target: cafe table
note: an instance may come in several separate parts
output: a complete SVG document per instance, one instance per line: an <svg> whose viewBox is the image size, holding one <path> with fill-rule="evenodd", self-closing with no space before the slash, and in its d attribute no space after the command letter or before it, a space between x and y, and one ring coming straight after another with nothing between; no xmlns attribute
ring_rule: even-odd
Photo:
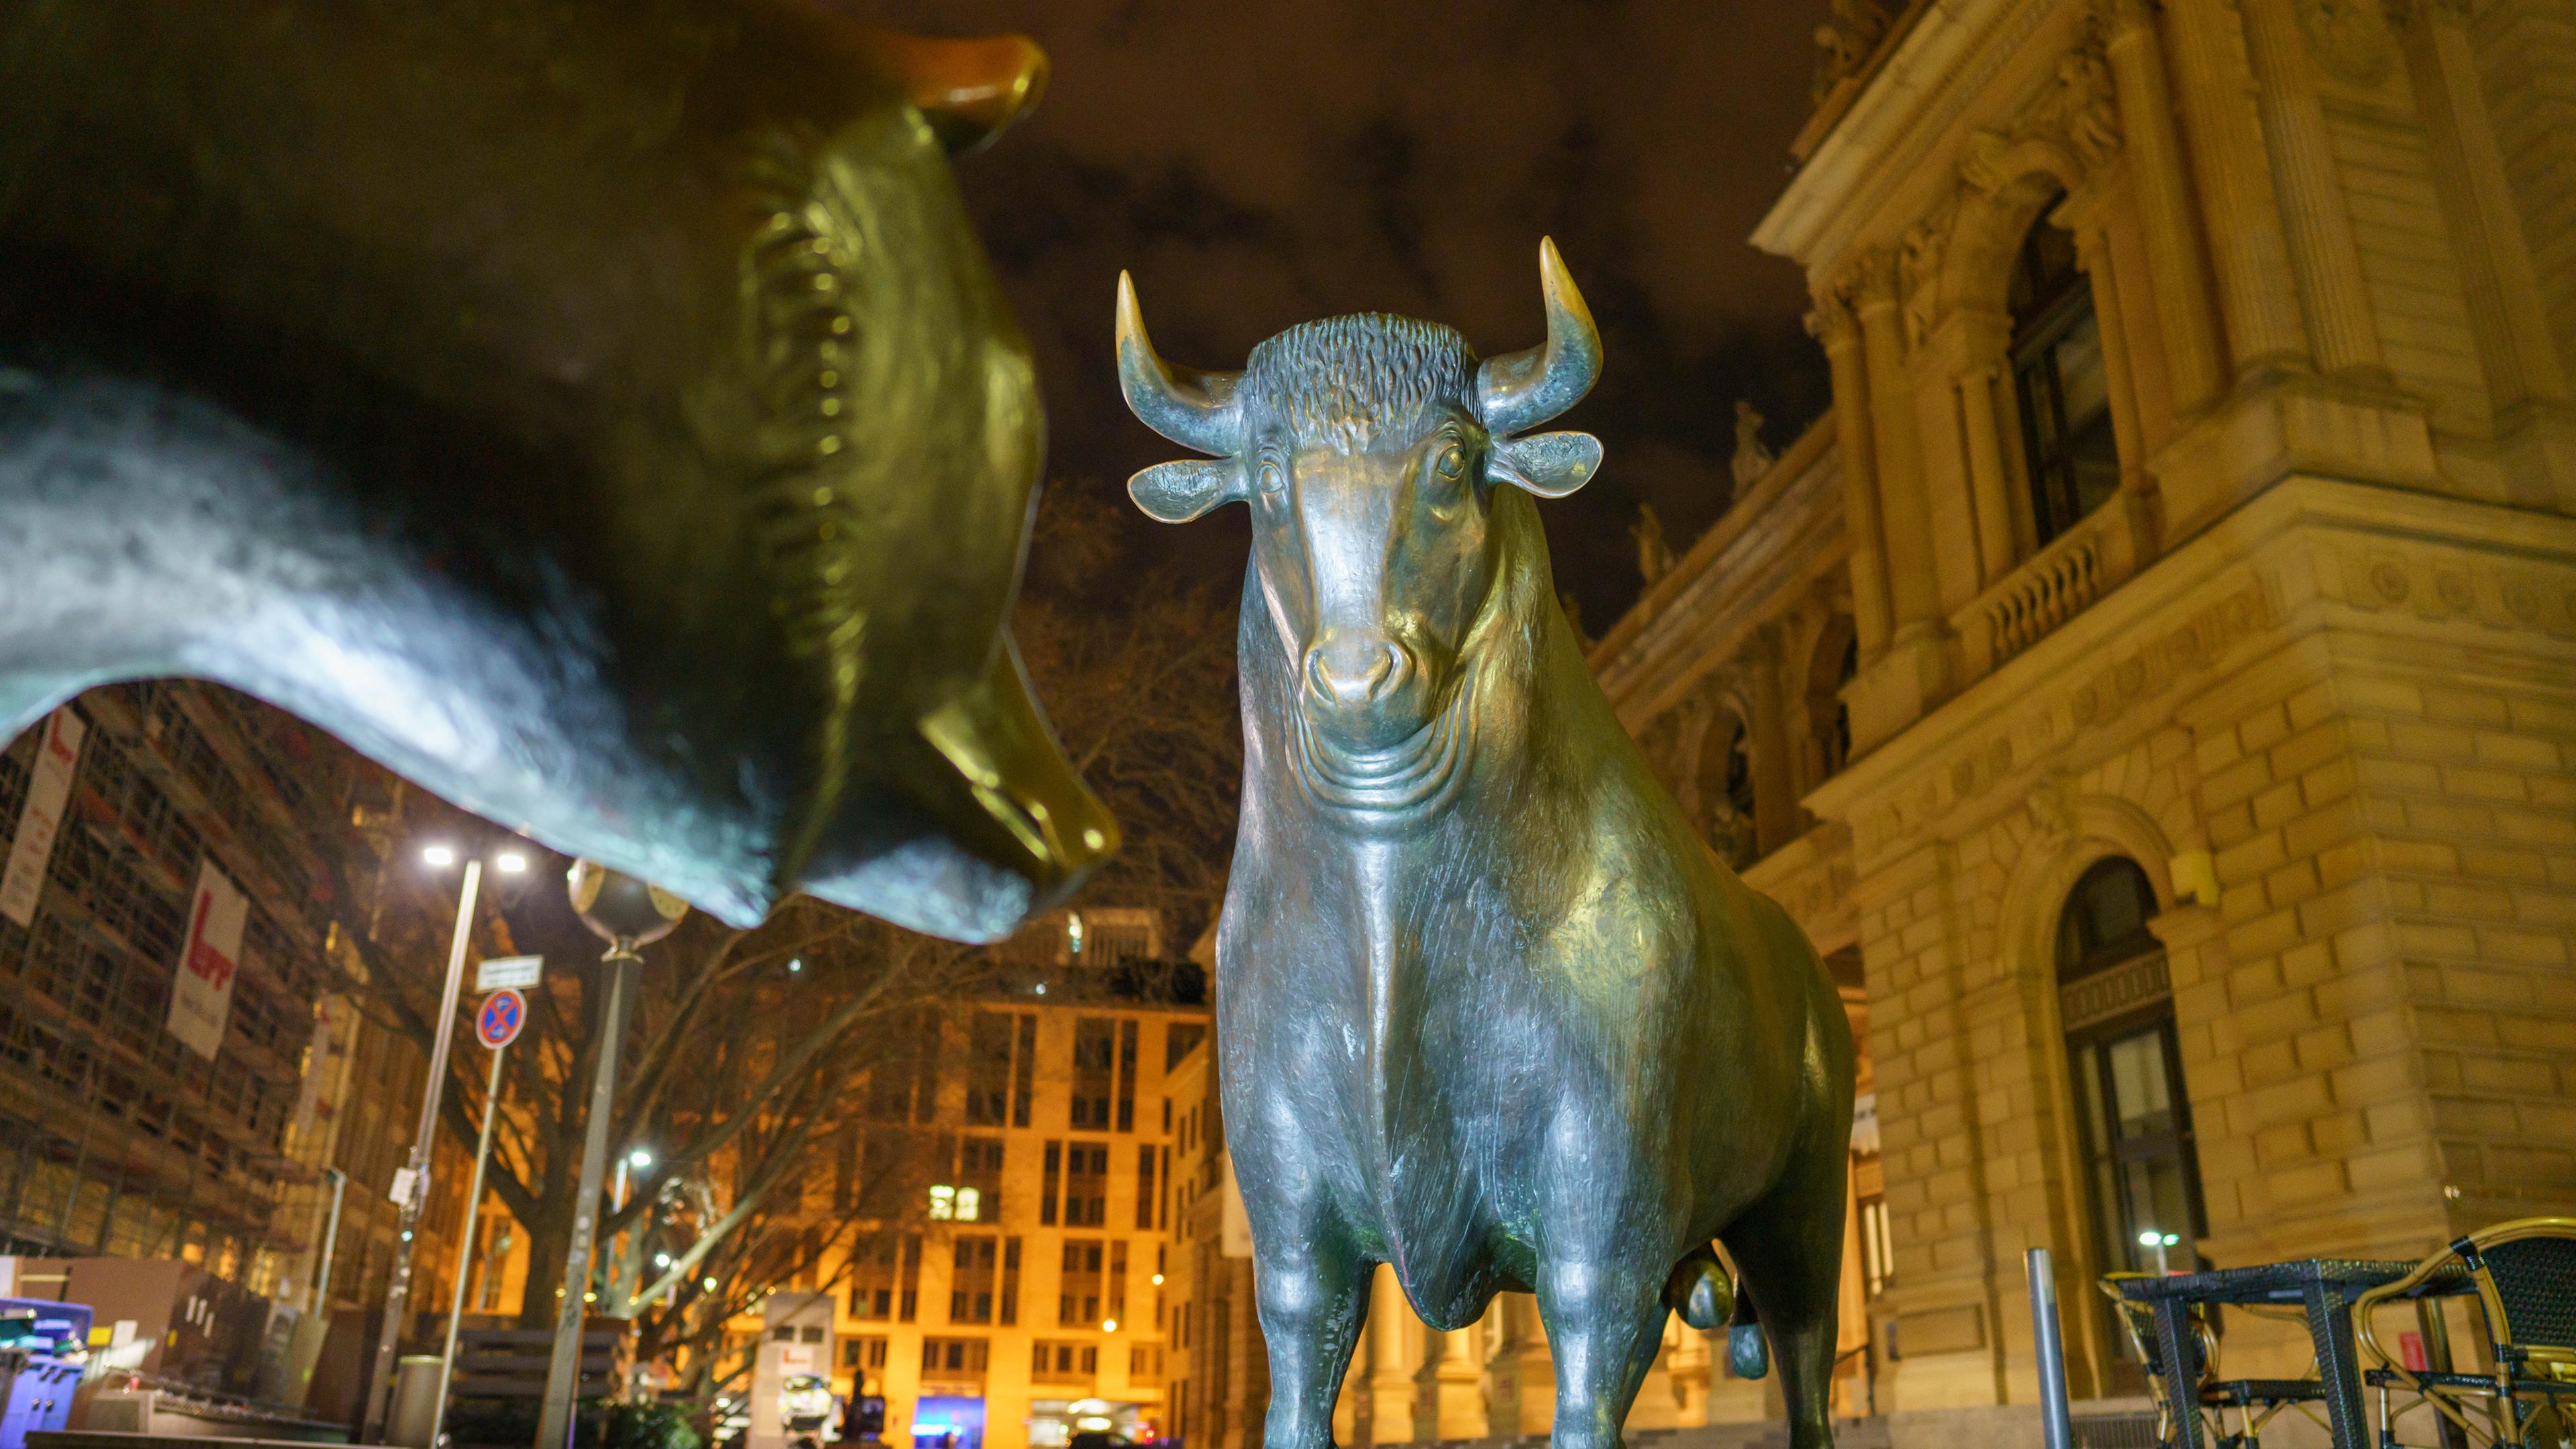
<svg viewBox="0 0 2576 1449"><path fill-rule="evenodd" d="M2335 1449L2374 1449L2375 1431L2364 1414L2361 1366L2353 1327L2352 1304L2366 1290L2405 1277L2419 1266L2414 1262L2330 1259L2308 1259L2261 1265L2117 1280L2118 1293L2150 1310L2157 1339L2156 1356L2164 1366L2188 1366L2167 1376L2167 1387L2188 1386L2176 1394L2172 1417L2177 1449L2205 1449L2200 1416L2190 1399L2201 1376L2197 1341L2189 1320L2196 1305L2289 1305L2302 1309L2314 1348L2319 1379ZM2418 1299L2473 1291L2474 1283L2466 1269L2455 1263L2429 1277L2411 1296Z"/></svg>

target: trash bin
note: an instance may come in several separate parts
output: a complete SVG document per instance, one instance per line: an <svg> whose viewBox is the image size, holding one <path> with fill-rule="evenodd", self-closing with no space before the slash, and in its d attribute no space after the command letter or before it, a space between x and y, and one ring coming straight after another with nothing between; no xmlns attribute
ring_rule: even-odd
<svg viewBox="0 0 2576 1449"><path fill-rule="evenodd" d="M441 1359L434 1355L409 1355L398 1361L393 1397L386 1427L386 1443L409 1449L429 1449L436 1415Z"/></svg>

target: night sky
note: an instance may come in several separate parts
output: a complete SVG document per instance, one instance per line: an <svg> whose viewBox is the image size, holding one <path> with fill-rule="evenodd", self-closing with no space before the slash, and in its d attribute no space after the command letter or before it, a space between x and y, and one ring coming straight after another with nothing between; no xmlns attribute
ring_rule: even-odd
<svg viewBox="0 0 2576 1449"><path fill-rule="evenodd" d="M1298 321L1364 309L1401 312L1455 325L1486 355L1541 341L1538 239L1553 234L1604 330L1607 365L1598 389L1560 425L1595 432L1608 449L1601 479L1573 498L1544 505L1560 587L1578 595L1587 633L1601 633L1640 588L1631 531L1640 501L1654 504L1678 553L1726 506L1735 398L1749 396L1770 420L1766 440L1782 448L1827 404L1822 356L1799 327L1805 294L1796 269L1744 241L1787 177L1789 142L1804 119L1821 0L1406 3L1402 0L851 0L871 20L923 34L1031 34L1053 58L1051 89L1033 116L958 169L987 246L1037 350L1047 395L1055 485L1117 495L1133 470L1182 454L1132 420L1116 393L1111 352L1113 286L1121 267L1133 271L1156 346L1175 362L1238 368L1252 344ZM1245 533L1242 509L1171 530L1145 522L1120 501L1129 550L1215 577L1240 573Z"/></svg>

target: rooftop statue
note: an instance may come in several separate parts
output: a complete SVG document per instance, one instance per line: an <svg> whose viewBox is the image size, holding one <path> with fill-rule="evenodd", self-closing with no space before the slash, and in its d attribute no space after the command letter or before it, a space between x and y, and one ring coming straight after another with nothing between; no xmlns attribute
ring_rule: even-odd
<svg viewBox="0 0 2576 1449"><path fill-rule="evenodd" d="M1115 826L1075 776L1030 698L1006 628L1044 447L1034 369L961 210L947 158L1005 127L1043 88L1044 57L1025 40L916 42L867 31L806 0L265 0L253 5L85 0L0 7L0 739L90 684L164 674L216 680L278 703L430 788L550 846L656 882L741 925L796 889L949 937L988 940L1071 889L1115 844Z"/></svg>
<svg viewBox="0 0 2576 1449"><path fill-rule="evenodd" d="M1456 331L1403 317L1362 314L1300 325L1255 347L1243 372L1200 373L1157 358L1126 278L1118 302L1118 365L1128 404L1151 428L1214 459L1166 463L1134 475L1131 496L1153 518L1178 523L1238 501L1254 516L1238 643L1245 753L1240 829L1216 944L1222 1106L1250 1225L1273 1388L1265 1444L1321 1449L1378 1263L1389 1264L1416 1314L1442 1331L1477 1321L1497 1291L1535 1292L1553 1355L1557 1449L1613 1447L1673 1309L1705 1329L1735 1314L1734 1361L1752 1373L1775 1351L1797 1449L1825 1449L1854 1086L1852 1036L1837 993L1799 927L1710 856L1610 710L1557 607L1535 499L1568 495L1592 479L1602 448L1587 434L1533 431L1580 400L1598 375L1600 339L1551 242L1540 253L1549 332L1544 346L1479 361ZM1723 1243L1747 1291L1735 1296L1711 1244Z"/></svg>

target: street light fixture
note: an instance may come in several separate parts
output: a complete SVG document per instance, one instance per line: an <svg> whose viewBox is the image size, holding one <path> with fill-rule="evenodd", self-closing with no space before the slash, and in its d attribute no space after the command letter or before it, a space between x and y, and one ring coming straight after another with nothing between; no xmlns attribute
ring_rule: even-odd
<svg viewBox="0 0 2576 1449"><path fill-rule="evenodd" d="M480 854L466 854L448 842L431 842L420 849L420 860L433 871L443 871L463 860L464 868L439 1013L437 1017L420 1114L406 1167L397 1174L394 1190L399 1210L400 1246L395 1256L383 1321L371 1374L362 1441L380 1442L389 1413L396 1353L407 1321L416 1227L427 1197L428 1178L484 860ZM506 874L525 869L527 855L512 847L497 851L492 864Z"/></svg>
<svg viewBox="0 0 2576 1449"><path fill-rule="evenodd" d="M597 1223L597 1203L606 1182L610 1145L608 1141L620 1051L638 987L641 960L636 948L668 936L688 909L684 900L587 860L576 862L566 878L571 904L586 926L610 944L602 959L607 978L575 1197L577 1207L565 1259L564 1283L589 1282ZM568 1294L560 1305L536 1439L536 1449L565 1449L571 1442L583 1323L582 1303ZM629 1157L618 1155L621 1173Z"/></svg>
<svg viewBox="0 0 2576 1449"><path fill-rule="evenodd" d="M2169 1273L2168 1250L2180 1243L2179 1235L2149 1227L2138 1234L2138 1242L2155 1253L2158 1275Z"/></svg>

